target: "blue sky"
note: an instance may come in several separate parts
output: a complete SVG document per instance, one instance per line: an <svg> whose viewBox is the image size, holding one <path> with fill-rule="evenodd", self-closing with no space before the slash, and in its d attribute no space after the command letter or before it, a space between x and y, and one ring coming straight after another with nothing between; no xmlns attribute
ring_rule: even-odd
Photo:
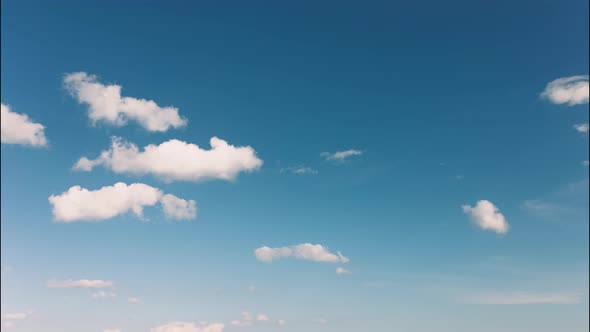
<svg viewBox="0 0 590 332"><path fill-rule="evenodd" d="M1 70L2 128L1 191L2 325L15 331L152 331L156 332L309 331L581 332L589 330L588 183L588 1L401 2L230 2L7 1L1 3ZM238 149L209 154L211 137L217 137ZM126 183L117 196L100 188ZM122 152L125 158L97 157L108 150ZM74 167L83 156L94 162L90 168ZM166 209L164 195L173 195L171 211ZM116 86L121 86L120 95L103 92ZM91 192L76 202L82 187ZM112 136L125 143L112 148ZM130 206L144 206L140 217ZM99 94L87 93L90 86L99 88ZM143 154L152 143L155 155Z"/></svg>

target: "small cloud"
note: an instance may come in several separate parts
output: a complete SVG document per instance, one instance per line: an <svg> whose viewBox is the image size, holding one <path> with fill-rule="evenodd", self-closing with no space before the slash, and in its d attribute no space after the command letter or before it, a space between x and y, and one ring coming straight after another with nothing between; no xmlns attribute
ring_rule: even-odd
<svg viewBox="0 0 590 332"><path fill-rule="evenodd" d="M313 321L315 323L321 325L325 325L329 322L325 319L322 318L318 319L317 319Z"/></svg>
<svg viewBox="0 0 590 332"><path fill-rule="evenodd" d="M588 178L580 181L571 183L550 193L539 198L531 199L524 201L521 206L525 210L533 215L551 220L559 221L570 220L588 220L588 199L589 195L588 186Z"/></svg>
<svg viewBox="0 0 590 332"><path fill-rule="evenodd" d="M256 292L256 287L252 285L248 287L248 292L252 293Z"/></svg>
<svg viewBox="0 0 590 332"><path fill-rule="evenodd" d="M509 229L509 226L504 217L492 202L485 200L479 200L474 208L468 205L464 205L462 208L465 214L469 215L474 223L482 229L485 230L491 230L497 233L502 234L506 233Z"/></svg>
<svg viewBox="0 0 590 332"><path fill-rule="evenodd" d="M323 152L319 155L330 161L342 161L346 160L351 157L354 156L362 155L364 151L351 149L349 150L341 151L330 153L332 152Z"/></svg>
<svg viewBox="0 0 590 332"><path fill-rule="evenodd" d="M121 332L121 329L115 328L113 329L104 329L103 332Z"/></svg>
<svg viewBox="0 0 590 332"><path fill-rule="evenodd" d="M309 174L316 174L320 173L316 170L311 168L311 167L300 166L298 167L291 167L281 168L280 172L283 173L291 173L300 175Z"/></svg>
<svg viewBox="0 0 590 332"><path fill-rule="evenodd" d="M174 321L176 322L171 322L152 328L149 332L223 332L226 324L220 323L215 323L211 324L200 322L194 322Z"/></svg>
<svg viewBox="0 0 590 332"><path fill-rule="evenodd" d="M518 291L519 292L501 293L493 293L474 296L466 300L467 303L494 305L515 305L538 304L572 304L579 303L581 295L580 293L537 293Z"/></svg>
<svg viewBox="0 0 590 332"><path fill-rule="evenodd" d="M80 279L78 280L68 279L66 280L60 280L62 281L55 280L51 280L47 282L47 288L88 288L93 289L108 288L113 287L113 281L96 280Z"/></svg>
<svg viewBox="0 0 590 332"><path fill-rule="evenodd" d="M555 104L566 104L570 106L589 103L589 79L588 75L580 75L578 76L574 76L557 79L549 83L541 94L542 97L547 99Z"/></svg>
<svg viewBox="0 0 590 332"><path fill-rule="evenodd" d="M347 275L352 274L352 272L341 267L338 267L336 270L336 274L341 275Z"/></svg>
<svg viewBox="0 0 590 332"><path fill-rule="evenodd" d="M458 174L460 175L456 175L455 177L457 181L458 180L459 181L464 179L464 175Z"/></svg>
<svg viewBox="0 0 590 332"><path fill-rule="evenodd" d="M269 316L265 314L261 314L253 315L247 311L243 311L241 314L241 319L232 321L228 324L235 327L248 327L252 326L256 324L275 324L281 326L286 324L286 321L282 320L272 320Z"/></svg>
<svg viewBox="0 0 590 332"><path fill-rule="evenodd" d="M1 327L4 328L11 328L15 327L21 322L27 319L31 314L31 312L16 312L14 313L1 313L0 316Z"/></svg>
<svg viewBox="0 0 590 332"><path fill-rule="evenodd" d="M318 244L303 243L302 244L286 247L271 248L266 246L255 249L255 255L258 260L262 262L269 263L275 260L287 258L294 258L316 262L339 263L337 262L345 263L350 262L348 258L344 256L339 252L336 254L332 253L326 248Z"/></svg>
<svg viewBox="0 0 590 332"><path fill-rule="evenodd" d="M581 164L586 167L590 166L590 161L588 160L583 160Z"/></svg>
<svg viewBox="0 0 590 332"><path fill-rule="evenodd" d="M0 103L0 140L2 144L15 144L31 146L47 146L47 140L44 131L45 127L38 123L32 122L26 114L21 114L11 111L10 106Z"/></svg>
<svg viewBox="0 0 590 332"><path fill-rule="evenodd" d="M582 124L578 124L574 125L574 129L579 132L582 133L588 133L590 128L590 125L587 123L580 123Z"/></svg>
<svg viewBox="0 0 590 332"><path fill-rule="evenodd" d="M111 299L116 297L117 296L116 293L112 292L103 291L99 291L92 294L91 297L95 299Z"/></svg>
<svg viewBox="0 0 590 332"><path fill-rule="evenodd" d="M129 303L133 303L136 304L141 303L141 300L139 298L135 297L128 297L127 299Z"/></svg>

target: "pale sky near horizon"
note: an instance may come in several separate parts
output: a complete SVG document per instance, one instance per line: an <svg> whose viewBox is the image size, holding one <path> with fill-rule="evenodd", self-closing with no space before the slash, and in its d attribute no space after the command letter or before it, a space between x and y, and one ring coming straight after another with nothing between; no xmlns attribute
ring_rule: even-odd
<svg viewBox="0 0 590 332"><path fill-rule="evenodd" d="M588 1L429 1L417 3L394 1L343 2L339 1L57 1L3 0L1 4L1 315L2 330L20 332L267 332L379 332L583 332L589 330L588 85Z"/></svg>

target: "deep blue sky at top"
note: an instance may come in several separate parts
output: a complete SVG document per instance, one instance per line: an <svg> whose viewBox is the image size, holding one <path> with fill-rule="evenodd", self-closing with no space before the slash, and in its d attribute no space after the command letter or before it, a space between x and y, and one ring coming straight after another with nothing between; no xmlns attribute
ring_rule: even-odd
<svg viewBox="0 0 590 332"><path fill-rule="evenodd" d="M46 279L94 276L130 285L142 272L152 272L155 280L165 280L166 272L152 271L154 265L179 277L173 289L244 287L250 284L290 285L294 293L302 289L287 276L297 274L304 285L332 292L334 305L344 311L331 271L314 283L320 265L302 272L299 262L272 269L255 261L251 251L262 245L281 246L305 242L322 243L351 257L354 274L342 282L353 288L366 282L386 282L394 273L454 273L460 265L495 256L512 257L518 265L530 265L541 271L580 265L587 275L588 211L575 220L540 220L522 210L524 200L546 198L570 184L588 179L588 169L579 164L588 158L588 139L573 131L572 125L588 121L587 105L568 107L554 105L538 97L548 82L560 77L588 74L588 1L73 1L2 1L1 101L45 125L50 147L43 149L2 146L2 262L22 271L21 279L36 283L41 293ZM108 145L113 134L142 146L175 138L207 147L209 138L216 135L234 145L252 145L265 163L259 172L240 175L236 182L166 183L154 178L118 175L100 168L90 173L73 173L70 168L81 155L94 157ZM198 200L200 217L193 223L170 225L152 214L153 225L125 217L103 223L53 224L47 197L75 185L96 189L119 181L147 183L182 197ZM104 125L90 126L85 110L61 87L64 73L82 71L98 75L101 82L121 84L124 95L155 100L160 106L174 105L189 122L186 128L151 134L133 123L119 128ZM513 229L504 237L475 230L461 211L461 204L473 204L480 199L490 199L504 212ZM365 151L361 157L339 166L322 160L319 153L353 148ZM305 165L320 171L317 175L299 176L279 172L282 167ZM151 283L137 280L137 291L154 288ZM210 282L187 286L195 275ZM152 291L166 299L165 288ZM135 262L131 270L116 268ZM236 272L244 278L232 285ZM518 283L506 276L505 284Z"/></svg>

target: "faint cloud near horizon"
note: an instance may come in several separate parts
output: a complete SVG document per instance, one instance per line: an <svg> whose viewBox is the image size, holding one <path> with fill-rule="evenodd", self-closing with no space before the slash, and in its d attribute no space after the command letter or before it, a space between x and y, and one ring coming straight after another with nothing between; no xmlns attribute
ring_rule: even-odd
<svg viewBox="0 0 590 332"><path fill-rule="evenodd" d="M521 204L521 208L530 213L539 217L560 220L572 218L577 219L587 219L588 215L588 192L589 181L587 177L586 179L580 181L571 183L543 197L539 198L526 200Z"/></svg>

